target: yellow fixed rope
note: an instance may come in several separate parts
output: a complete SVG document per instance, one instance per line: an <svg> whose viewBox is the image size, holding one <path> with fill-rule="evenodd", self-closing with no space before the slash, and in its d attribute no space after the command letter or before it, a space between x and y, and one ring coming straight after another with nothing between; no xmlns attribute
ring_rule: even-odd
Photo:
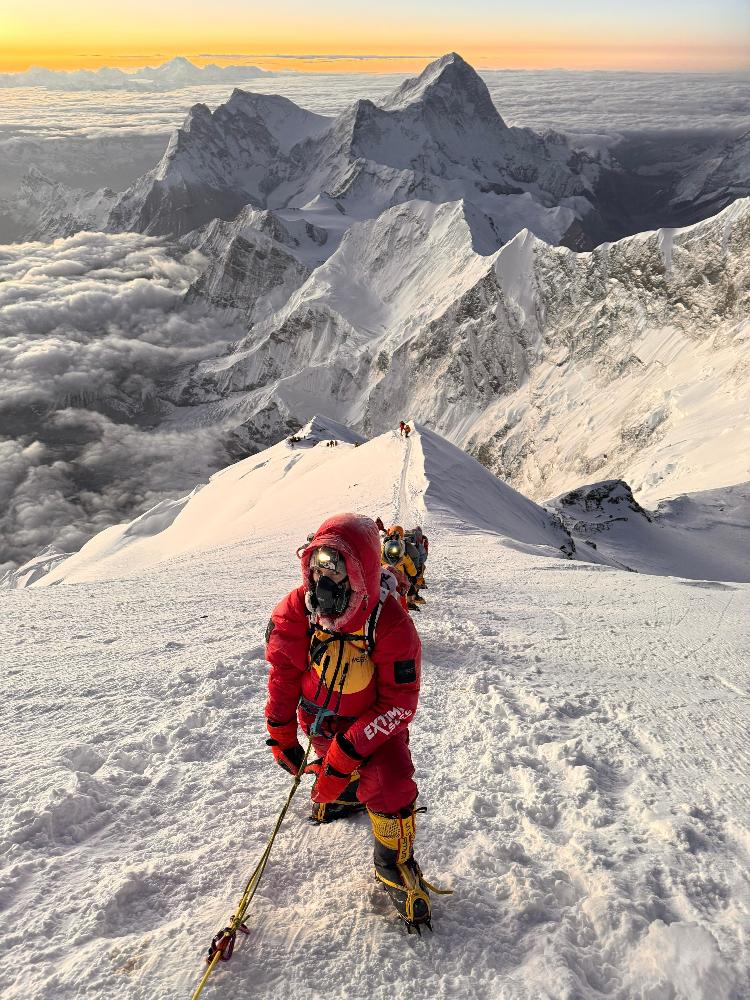
<svg viewBox="0 0 750 1000"><path fill-rule="evenodd" d="M301 782L313 741L309 738L299 770L295 776L287 799L280 813L265 849L256 867L247 882L236 913L232 915L229 925L215 937L212 943L214 950L205 973L191 996L191 1000L197 1000L215 967L222 958L226 948L231 956L235 936L242 923L265 869L274 842L290 804Z"/></svg>

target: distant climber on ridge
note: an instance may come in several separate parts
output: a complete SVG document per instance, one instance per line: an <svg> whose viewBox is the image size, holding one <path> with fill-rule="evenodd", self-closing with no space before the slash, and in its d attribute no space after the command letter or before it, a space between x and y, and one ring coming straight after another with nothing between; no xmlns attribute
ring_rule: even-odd
<svg viewBox="0 0 750 1000"><path fill-rule="evenodd" d="M429 891L414 856L416 783L408 742L408 727L418 706L421 666L421 644L413 623L390 590L390 573L381 574L379 535L375 523L365 516L343 513L328 519L299 551L303 584L287 595L273 611L266 634L266 658L270 665L266 714L270 748L279 766L296 775L305 756L298 739L298 724L309 735L319 759L305 768L314 775L312 818L321 824L367 808L375 840L375 871L408 929L430 924L431 910Z"/></svg>

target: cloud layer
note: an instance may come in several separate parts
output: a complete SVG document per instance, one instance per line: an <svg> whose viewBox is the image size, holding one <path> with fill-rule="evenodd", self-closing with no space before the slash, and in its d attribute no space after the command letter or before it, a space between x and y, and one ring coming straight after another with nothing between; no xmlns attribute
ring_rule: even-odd
<svg viewBox="0 0 750 1000"><path fill-rule="evenodd" d="M94 70L85 69L69 71L35 67L20 73L0 73L0 89L10 88L39 87L50 90L72 91L126 90L139 93L151 91L168 91L192 85L217 84L232 84L254 78L274 75L255 66L225 66L209 65L198 67L183 57L178 57L156 67L148 66L126 72L120 69L105 67Z"/></svg>
<svg viewBox="0 0 750 1000"><path fill-rule="evenodd" d="M105 526L137 515L163 497L184 491L230 460L223 447L221 429L181 430L174 407L164 400L163 382L174 378L180 367L220 351L243 332L228 320L199 306L185 307L181 296L204 264L199 254L177 252L162 241L132 234L114 236L86 233L48 245L29 244L0 248L0 570L25 560L50 543L69 552Z"/></svg>

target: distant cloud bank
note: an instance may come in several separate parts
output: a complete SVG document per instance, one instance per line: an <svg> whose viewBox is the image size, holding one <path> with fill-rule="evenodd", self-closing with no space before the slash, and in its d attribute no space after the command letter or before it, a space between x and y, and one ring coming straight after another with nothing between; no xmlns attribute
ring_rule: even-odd
<svg viewBox="0 0 750 1000"><path fill-rule="evenodd" d="M166 91L199 85L232 84L275 74L255 66L241 66L237 65L222 67L211 64L200 68L183 57L177 57L157 67L145 67L131 71L107 67L91 70L61 71L35 67L21 73L0 74L0 88L33 87L65 91L122 90L139 92Z"/></svg>
<svg viewBox="0 0 750 1000"><path fill-rule="evenodd" d="M132 234L83 233L51 244L25 244L0 248L0 570L28 559L50 543L65 551L76 550L98 530L143 512L167 494L186 491L229 461L218 429L183 429L163 424L174 408L160 396L160 385L181 367L220 350L243 331L199 306L183 306L183 293L200 269L202 258L193 253L176 254L164 241Z"/></svg>

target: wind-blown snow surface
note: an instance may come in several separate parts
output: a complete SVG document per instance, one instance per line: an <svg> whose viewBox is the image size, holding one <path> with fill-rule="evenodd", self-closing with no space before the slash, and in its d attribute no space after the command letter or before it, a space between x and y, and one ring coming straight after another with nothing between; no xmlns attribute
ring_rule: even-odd
<svg viewBox="0 0 750 1000"><path fill-rule="evenodd" d="M308 824L305 793L295 798L249 915L251 934L209 981L204 997L412 997L738 1000L748 995L750 808L748 727L750 676L744 630L750 603L747 585L653 577L553 557L552 532L542 521L521 552L508 536L524 510L517 494L482 495L485 473L469 460L459 469L434 435L324 447L336 427L317 423L311 440L293 448L284 442L219 474L179 510L161 512L112 532L68 565L82 583L12 592L4 597L2 647L9 659L1 710L7 768L3 781L2 976L7 998L175 1000L189 996L203 970L203 951L230 914L273 826L290 784L265 748L263 631L273 603L299 579L294 547L332 510L346 508L423 524L431 539L428 601L417 622L424 644L422 699L411 732L422 806L416 851L429 879L456 892L434 900L435 935L405 936L372 876L370 827L364 816L319 829Z"/></svg>

